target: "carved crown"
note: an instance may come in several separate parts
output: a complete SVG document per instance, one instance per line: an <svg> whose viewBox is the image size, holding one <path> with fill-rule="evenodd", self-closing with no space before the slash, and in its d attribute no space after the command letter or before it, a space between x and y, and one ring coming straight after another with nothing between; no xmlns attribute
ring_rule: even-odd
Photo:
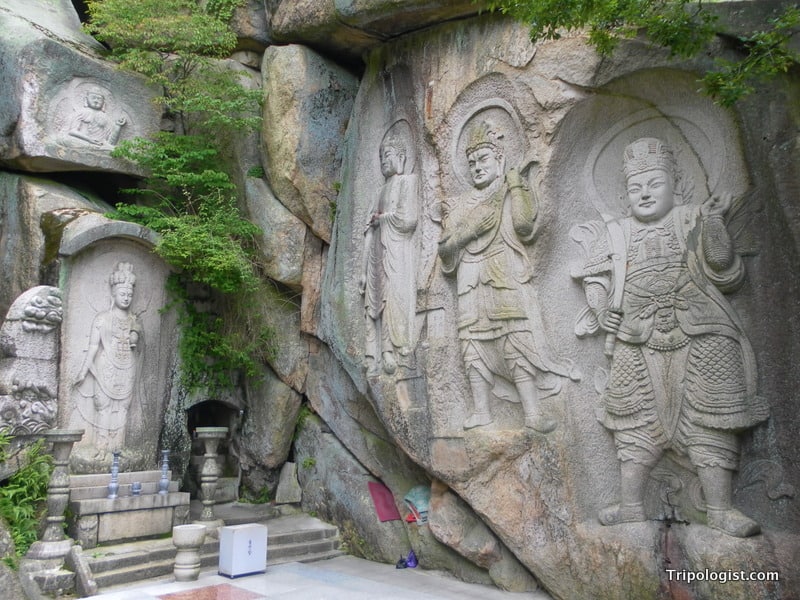
<svg viewBox="0 0 800 600"><path fill-rule="evenodd" d="M496 129L496 128L489 120L483 120L471 129L465 153L469 155L482 148L491 148L502 153L502 142L504 135Z"/></svg>
<svg viewBox="0 0 800 600"><path fill-rule="evenodd" d="M135 284L136 278L134 273L132 264L124 262L121 262L117 264L115 271L110 275L109 282L112 288L119 285L124 285L132 288Z"/></svg>
<svg viewBox="0 0 800 600"><path fill-rule="evenodd" d="M644 172L656 169L662 169L674 177L675 171L675 161L671 148L659 139L655 138L641 138L626 146L623 155L623 170L626 178Z"/></svg>

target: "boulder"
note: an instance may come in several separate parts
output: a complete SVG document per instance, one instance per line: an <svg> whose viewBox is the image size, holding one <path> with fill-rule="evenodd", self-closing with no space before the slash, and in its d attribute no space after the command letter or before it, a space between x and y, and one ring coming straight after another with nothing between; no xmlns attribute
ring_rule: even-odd
<svg viewBox="0 0 800 600"><path fill-rule="evenodd" d="M269 18L271 13L267 3L262 0L249 0L235 8L230 24L238 39L237 47L241 50L253 50L261 52L272 42L269 29Z"/></svg>
<svg viewBox="0 0 800 600"><path fill-rule="evenodd" d="M427 477L394 442L375 412L368 399L357 391L348 375L339 365L327 345L316 343L309 356L309 371L306 386L306 392L310 405L341 442L371 474L401 495L421 482L427 482Z"/></svg>
<svg viewBox="0 0 800 600"><path fill-rule="evenodd" d="M269 186L262 178L248 177L245 183L245 192L247 211L251 221L261 229L261 233L258 237L257 245L266 276L292 288L298 289L302 286L305 242L307 236L312 235L305 223L293 214L280 202L276 199Z"/></svg>
<svg viewBox="0 0 800 600"><path fill-rule="evenodd" d="M246 408L239 438L240 448L240 458L243 468L248 469L252 467L278 469L286 460L290 451L297 418L301 403L301 395L281 381L267 366L258 378L249 378L246 393Z"/></svg>
<svg viewBox="0 0 800 600"><path fill-rule="evenodd" d="M140 175L139 169L127 161L111 157L110 153L121 141L151 135L159 130L161 110L153 101L158 91L140 76L119 70L114 65L99 59L100 45L82 32L73 5L65 0L54 2L34 1L26 3L3 2L9 7L0 7L0 28L4 33L0 45L0 77L6 84L8 92L0 101L0 161L15 168L34 171L99 170Z"/></svg>
<svg viewBox="0 0 800 600"><path fill-rule="evenodd" d="M263 312L263 321L272 331L271 346L272 354L269 360L269 365L281 381L299 393L304 393L308 371L309 339L300 331L300 308L297 303L298 299L295 294L280 289L277 284L269 282L264 288L260 304L251 308Z"/></svg>
<svg viewBox="0 0 800 600"><path fill-rule="evenodd" d="M18 570L14 569L4 560L0 562L0 585L4 591L4 595L11 599L21 599L26 598L22 584L21 584ZM16 558L14 544L10 534L4 524L0 530L0 557L7 558L12 560Z"/></svg>
<svg viewBox="0 0 800 600"><path fill-rule="evenodd" d="M264 97L262 135L263 162L269 183L278 200L310 227L314 234L326 242L330 241L331 226L337 203L339 170L341 161L341 141L350 118L357 82L353 75L305 47L292 45L282 47L272 46L266 50L262 66Z"/></svg>
<svg viewBox="0 0 800 600"><path fill-rule="evenodd" d="M467 504L440 482L435 482L431 487L431 499L428 525L434 537L472 562L488 571L493 583L502 589L514 592L525 592L537 590L538 585L535 579L530 573L503 544L471 509Z"/></svg>
<svg viewBox="0 0 800 600"><path fill-rule="evenodd" d="M14 299L27 289L41 283L45 267L57 259L56 251L64 225L84 212L91 211L101 212L110 210L109 206L95 198L83 194L65 185L42 179L0 171L0 266L0 314L5 315ZM57 283L57 276L53 276L53 283Z"/></svg>
<svg viewBox="0 0 800 600"><path fill-rule="evenodd" d="M363 52L399 35L430 26L435 24L476 14L481 7L472 0L326 0L321 2L314 0L283 0L276 8L271 19L272 35L276 41L306 44L337 55L342 55L354 61L360 59Z"/></svg>
<svg viewBox="0 0 800 600"><path fill-rule="evenodd" d="M302 504L303 511L313 511L322 519L337 524L340 529L340 534L350 553L373 560L394 563L401 555L406 556L410 548L409 540L402 521L396 520L381 522L377 518L374 505L368 489L368 483L378 481L355 458L317 416L309 415L299 428L294 448L300 484L303 493Z"/></svg>
<svg viewBox="0 0 800 600"><path fill-rule="evenodd" d="M299 504L302 499L302 493L297 476L297 467L296 463L290 462L286 462L281 469L280 476L275 499L276 504Z"/></svg>

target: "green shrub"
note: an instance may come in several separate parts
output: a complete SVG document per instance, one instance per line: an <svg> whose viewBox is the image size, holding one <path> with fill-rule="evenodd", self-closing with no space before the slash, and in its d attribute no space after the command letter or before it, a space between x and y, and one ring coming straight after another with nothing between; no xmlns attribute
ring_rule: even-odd
<svg viewBox="0 0 800 600"><path fill-rule="evenodd" d="M52 471L52 457L45 453L44 440L39 439L24 451L24 466L13 475L0 488L0 515L8 527L15 546L16 556L3 558L9 566L16 567L18 558L23 556L38 537L39 530L46 514L46 502L48 484ZM6 436L2 441L2 451L4 454L11 439Z"/></svg>
<svg viewBox="0 0 800 600"><path fill-rule="evenodd" d="M198 311L184 287L191 283L209 287L224 307L239 307L255 301L265 285L256 265L255 240L261 230L242 216L237 203L237 191L230 172L232 167L221 158L229 154L222 144L234 133L252 132L260 123L258 104L261 92L244 88L235 72L225 70L212 59L225 57L235 48L236 37L228 25L234 9L244 0L211 0L201 7L193 0L88 0L89 21L87 30L111 47L110 56L124 67L142 74L163 91L158 99L175 130L163 131L149 139L124 140L111 154L138 164L147 174L136 188L123 189L136 203L119 203L112 217L137 222L161 234L155 251L182 275L169 283L182 332L180 346L183 382L187 387L232 387L234 370L255 375L257 364L271 356L272 331L255 310L247 320Z"/></svg>

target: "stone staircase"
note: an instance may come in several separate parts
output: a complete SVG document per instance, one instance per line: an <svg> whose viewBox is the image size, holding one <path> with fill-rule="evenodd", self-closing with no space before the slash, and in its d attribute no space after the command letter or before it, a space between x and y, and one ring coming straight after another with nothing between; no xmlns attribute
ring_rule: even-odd
<svg viewBox="0 0 800 600"><path fill-rule="evenodd" d="M129 585L151 579L169 578L172 574L174 557L177 551L169 538L153 540L144 540L109 546L104 546L85 551L84 555L99 589L105 591L116 586ZM308 562L327 559L343 554L339 547L338 529L315 518L304 514L285 515L267 519L249 519L242 514L225 518L226 525L259 522L268 527L267 566L289 562ZM201 550L201 568L212 569L219 563L219 541L208 537Z"/></svg>

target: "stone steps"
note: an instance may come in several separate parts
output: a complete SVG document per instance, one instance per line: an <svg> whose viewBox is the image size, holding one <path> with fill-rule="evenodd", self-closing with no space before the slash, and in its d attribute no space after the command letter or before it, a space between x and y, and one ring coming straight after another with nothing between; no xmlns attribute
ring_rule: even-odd
<svg viewBox="0 0 800 600"><path fill-rule="evenodd" d="M176 551L170 539L140 541L98 548L84 553L98 587L102 590L151 579L166 578L172 575ZM315 518L301 514L279 517L261 522L268 527L267 566L289 562L309 562L331 558L343 554L339 549L338 529ZM205 569L216 567L219 560L219 541L214 539L207 539L201 550L201 566Z"/></svg>

